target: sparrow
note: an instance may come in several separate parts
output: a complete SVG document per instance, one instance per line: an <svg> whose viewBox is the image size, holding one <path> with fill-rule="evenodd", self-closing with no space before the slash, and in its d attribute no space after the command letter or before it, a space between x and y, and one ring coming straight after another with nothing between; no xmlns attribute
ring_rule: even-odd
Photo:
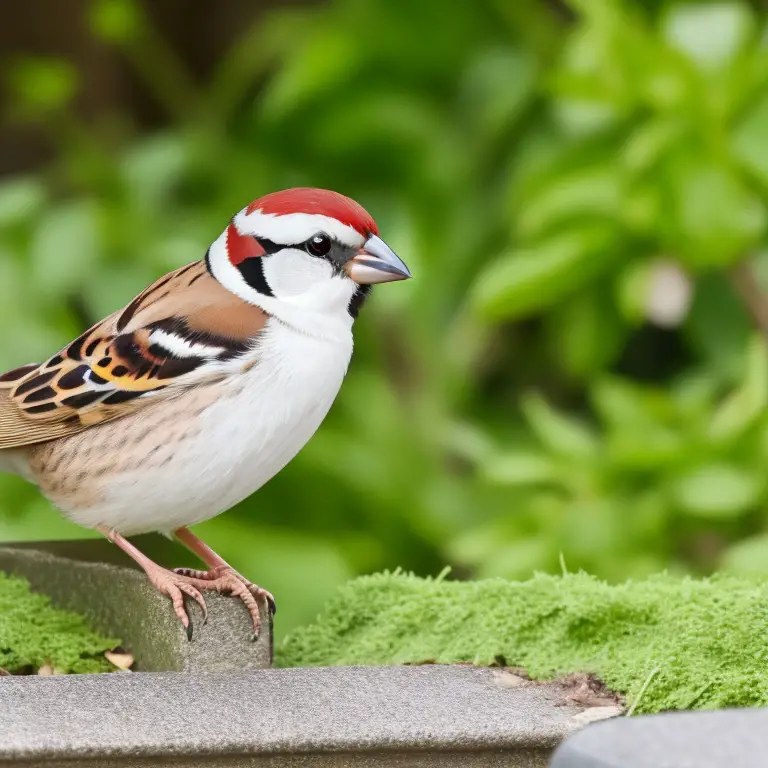
<svg viewBox="0 0 768 768"><path fill-rule="evenodd" d="M196 601L207 619L204 591L214 590L240 598L249 611L255 639L260 629L259 598L266 598L272 614L276 605L271 593L247 580L189 530L190 526L217 516L252 494L284 467L316 432L338 394L353 351L352 325L374 284L411 278L408 268L378 235L377 223L360 204L334 191L297 187L262 196L238 212L202 258L159 278L123 308L102 320L44 362L25 365L0 375L0 471L15 473L32 482L69 520L102 533L138 563L152 584L169 599L190 640L193 628L183 600L185 595ZM207 565L208 570L164 569L139 551L126 537L150 531L174 536Z"/></svg>

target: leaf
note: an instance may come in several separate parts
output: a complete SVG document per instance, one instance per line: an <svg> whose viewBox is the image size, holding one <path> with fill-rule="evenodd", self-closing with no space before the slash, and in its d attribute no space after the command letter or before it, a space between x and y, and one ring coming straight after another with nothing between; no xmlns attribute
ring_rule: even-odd
<svg viewBox="0 0 768 768"><path fill-rule="evenodd" d="M549 334L555 357L564 371L574 378L583 379L600 371L612 363L620 352L628 333L627 325L619 315L610 295L601 284L591 290L575 295L549 315Z"/></svg>
<svg viewBox="0 0 768 768"><path fill-rule="evenodd" d="M764 485L763 479L737 466L720 463L715 463L699 467L690 473L679 478L672 487L673 497L682 510L693 516L714 520L725 520L739 516L754 507L759 501Z"/></svg>
<svg viewBox="0 0 768 768"><path fill-rule="evenodd" d="M768 95L762 95L751 107L733 133L731 139L731 146L734 156L742 163L743 167L760 181L764 188L768 188L768 143L765 138L768 134Z"/></svg>
<svg viewBox="0 0 768 768"><path fill-rule="evenodd" d="M599 444L595 435L585 424L554 409L539 395L530 394L522 398L521 407L526 420L537 438L554 453L573 458L584 458L593 457L599 449Z"/></svg>
<svg viewBox="0 0 768 768"><path fill-rule="evenodd" d="M558 480L558 466L547 456L540 453L518 451L503 454L488 460L483 468L483 474L488 480L505 485L518 486L534 485Z"/></svg>
<svg viewBox="0 0 768 768"><path fill-rule="evenodd" d="M120 653L108 650L104 654L105 657L109 662L122 671L130 671L130 669L134 663L134 656L129 653Z"/></svg>
<svg viewBox="0 0 768 768"><path fill-rule="evenodd" d="M552 542L544 538L526 538L507 543L503 542L478 564L477 577L481 579L497 577L514 580L519 579L528 579L537 571L544 570L555 561Z"/></svg>
<svg viewBox="0 0 768 768"><path fill-rule="evenodd" d="M649 294L653 283L654 261L647 259L632 261L623 269L619 273L616 280L616 301L622 315L627 321L638 324L645 320Z"/></svg>
<svg viewBox="0 0 768 768"><path fill-rule="evenodd" d="M656 393L642 388L638 383L609 376L605 376L596 380L590 388L590 396L594 408L606 424L613 429L629 428L634 430L643 427L655 426L661 422L661 411L663 407L656 397Z"/></svg>
<svg viewBox="0 0 768 768"><path fill-rule="evenodd" d="M621 379L605 377L598 380L592 387L590 393L593 406L607 426L606 452L614 466L623 470L630 469L654 470L664 468L687 454L688 445L679 428L669 426L677 415L674 404L666 392Z"/></svg>
<svg viewBox="0 0 768 768"><path fill-rule="evenodd" d="M24 58L17 61L11 68L8 74L9 84L16 98L25 110L33 117L66 107L72 100L78 88L78 72L71 63L62 59L46 58Z"/></svg>
<svg viewBox="0 0 768 768"><path fill-rule="evenodd" d="M743 355L752 333L752 323L730 282L718 273L703 274L697 279L692 303L684 329L688 344L699 355L710 370L724 378L736 377L742 373Z"/></svg>
<svg viewBox="0 0 768 768"><path fill-rule="evenodd" d="M598 217L617 218L621 207L622 192L614 164L592 166L554 175L545 186L522 200L517 229L520 236L527 239L534 239L546 233L564 220L576 216L592 215Z"/></svg>
<svg viewBox="0 0 768 768"><path fill-rule="evenodd" d="M73 292L77 291L93 270L99 259L99 236L94 209L88 200L79 200L63 204L51 210L40 221L33 238L30 250L34 279L39 290L58 297L64 297Z"/></svg>
<svg viewBox="0 0 768 768"><path fill-rule="evenodd" d="M471 290L470 300L476 311L489 320L512 319L524 316L545 308L581 287L605 271L616 258L618 246L614 232L605 227L595 225L570 229L526 250L512 252L484 269Z"/></svg>
<svg viewBox="0 0 768 768"><path fill-rule="evenodd" d="M738 259L764 235L768 221L763 203L731 171L700 158L690 157L673 169L672 190L674 203L671 220L671 235L681 257L690 264L699 267L730 264Z"/></svg>
<svg viewBox="0 0 768 768"><path fill-rule="evenodd" d="M678 118L674 119L664 115L639 124L635 127L628 139L622 151L622 160L625 167L630 173L635 174L646 172L657 163L665 153L671 149L680 138L685 128L685 123Z"/></svg>
<svg viewBox="0 0 768 768"><path fill-rule="evenodd" d="M142 11L138 3L133 0L98 0L90 6L89 20L91 29L95 35L105 42L113 44L123 44L137 37L144 23Z"/></svg>
<svg viewBox="0 0 768 768"><path fill-rule="evenodd" d="M743 540L734 544L727 549L723 555L720 563L720 567L732 573L749 576L757 576L764 577L768 575L768 534L763 533Z"/></svg>
<svg viewBox="0 0 768 768"><path fill-rule="evenodd" d="M8 226L30 218L41 210L46 200L46 191L40 180L33 177L22 177L3 183L0 187L0 227Z"/></svg>
<svg viewBox="0 0 768 768"><path fill-rule="evenodd" d="M735 58L754 32L755 20L749 8L745 3L726 2L693 4L673 3L662 21L662 35L677 50L683 53L702 70L707 71L720 68Z"/></svg>
<svg viewBox="0 0 768 768"><path fill-rule="evenodd" d="M756 335L750 340L747 351L744 375L737 389L728 396L712 416L709 426L709 436L716 441L735 439L755 422L768 406L768 350L765 339L762 335Z"/></svg>
<svg viewBox="0 0 768 768"><path fill-rule="evenodd" d="M462 84L460 96L462 112L470 119L479 137L486 141L494 140L520 115L531 95L535 84L535 64L528 52L520 49L484 49L469 67Z"/></svg>
<svg viewBox="0 0 768 768"><path fill-rule="evenodd" d="M142 141L126 152L120 163L122 174L133 202L146 210L157 210L157 205L166 205L169 194L180 181L182 173L188 160L189 149L187 144L180 135L160 135Z"/></svg>
<svg viewBox="0 0 768 768"><path fill-rule="evenodd" d="M313 29L310 38L294 48L261 97L260 107L268 118L275 121L286 118L295 111L326 94L345 91L350 80L358 71L364 51L343 29L327 25Z"/></svg>

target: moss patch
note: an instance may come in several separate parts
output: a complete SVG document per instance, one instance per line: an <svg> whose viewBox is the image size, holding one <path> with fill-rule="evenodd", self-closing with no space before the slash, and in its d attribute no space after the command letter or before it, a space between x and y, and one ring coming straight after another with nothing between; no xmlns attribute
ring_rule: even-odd
<svg viewBox="0 0 768 768"><path fill-rule="evenodd" d="M104 652L117 646L120 642L115 639L105 638L90 630L81 616L53 608L46 596L31 592L27 581L0 572L0 667L13 674L34 671L46 664L63 673L103 672L112 671L116 668L104 658Z"/></svg>
<svg viewBox="0 0 768 768"><path fill-rule="evenodd" d="M541 575L523 583L497 579L469 582L424 579L401 573L385 573L357 579L340 588L316 623L289 635L278 651L278 666L473 662L480 665L499 664L524 667L534 679L548 679L576 672L594 673L611 689L626 695L638 712L768 705L768 584L720 575L702 581L659 576L643 581L611 586L584 573L557 577Z"/></svg>

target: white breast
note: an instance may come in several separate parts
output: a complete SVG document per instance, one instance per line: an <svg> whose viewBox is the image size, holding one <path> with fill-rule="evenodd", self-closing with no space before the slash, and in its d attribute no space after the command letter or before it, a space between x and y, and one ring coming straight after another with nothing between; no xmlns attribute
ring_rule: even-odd
<svg viewBox="0 0 768 768"><path fill-rule="evenodd" d="M312 338L274 320L260 339L258 362L249 370L223 383L216 401L199 416L199 432L194 438L181 441L168 462L161 466L140 467L111 478L106 496L97 507L70 515L84 525L100 523L112 526L127 534L159 530L164 532L203 521L224 511L250 495L278 472L297 454L318 428L336 397L347 369L352 351L352 331L330 339Z"/></svg>

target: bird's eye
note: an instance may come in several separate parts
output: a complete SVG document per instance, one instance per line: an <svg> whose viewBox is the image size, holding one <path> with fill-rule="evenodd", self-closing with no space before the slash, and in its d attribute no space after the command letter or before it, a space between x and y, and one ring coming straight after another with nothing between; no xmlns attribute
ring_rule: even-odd
<svg viewBox="0 0 768 768"><path fill-rule="evenodd" d="M330 252L332 245L330 237L323 233L319 233L308 240L306 244L306 248L309 253L314 256L321 257L325 256Z"/></svg>

